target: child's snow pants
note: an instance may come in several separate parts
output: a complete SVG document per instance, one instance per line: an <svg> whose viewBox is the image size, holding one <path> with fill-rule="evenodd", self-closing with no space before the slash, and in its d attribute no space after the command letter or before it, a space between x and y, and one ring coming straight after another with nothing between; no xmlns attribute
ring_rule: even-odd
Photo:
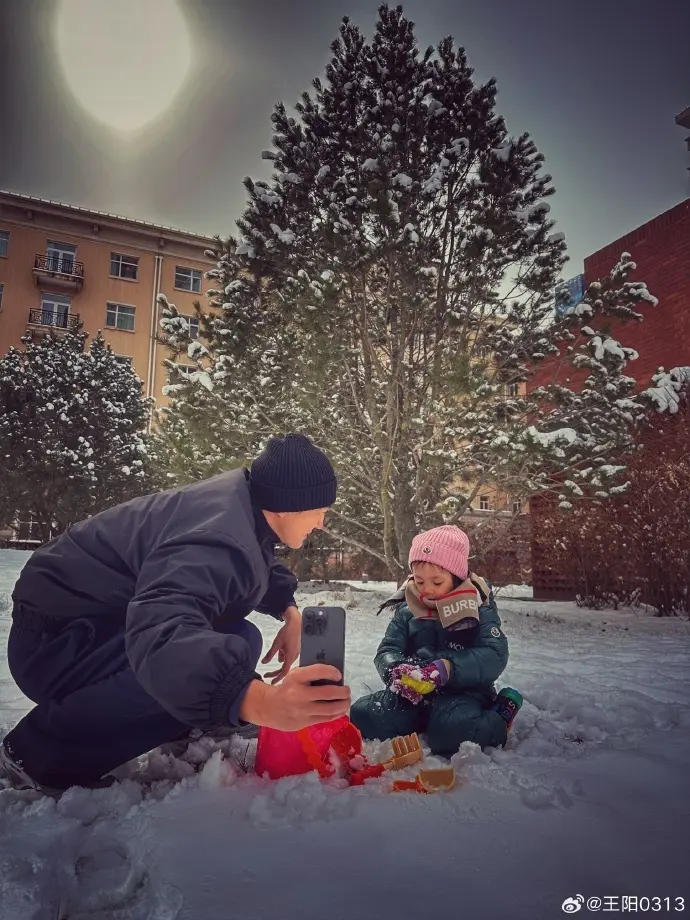
<svg viewBox="0 0 690 920"><path fill-rule="evenodd" d="M496 712L489 709L495 697L494 689L489 687L460 693L436 692L416 705L390 690L386 689L361 698L353 704L350 717L365 739L387 740L397 736L425 732L432 753L449 757L457 751L462 742L471 741L483 747L500 746L506 742L507 734L506 721Z"/></svg>

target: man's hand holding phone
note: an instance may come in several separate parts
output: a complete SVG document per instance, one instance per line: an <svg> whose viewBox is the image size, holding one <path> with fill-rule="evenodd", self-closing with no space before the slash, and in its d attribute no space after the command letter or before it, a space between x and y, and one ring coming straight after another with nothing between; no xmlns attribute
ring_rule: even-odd
<svg viewBox="0 0 690 920"><path fill-rule="evenodd" d="M292 654L283 655L284 668L267 676L273 679L270 686L256 679L249 684L240 707L240 719L259 725L286 731L296 731L314 724L330 721L348 713L351 705L351 694L343 679L345 651L345 609L336 607L307 607L301 619L301 641L295 644L301 648L300 666L290 670L287 661ZM264 660L270 660L282 646L276 639Z"/></svg>
<svg viewBox="0 0 690 920"><path fill-rule="evenodd" d="M308 726L333 720L349 712L351 701L350 688L337 683L342 680L342 673L335 667L325 664L315 664L292 669L280 683L274 686L255 680L249 684L238 713L244 721L285 731L297 731ZM313 686L315 681L334 682L319 686Z"/></svg>

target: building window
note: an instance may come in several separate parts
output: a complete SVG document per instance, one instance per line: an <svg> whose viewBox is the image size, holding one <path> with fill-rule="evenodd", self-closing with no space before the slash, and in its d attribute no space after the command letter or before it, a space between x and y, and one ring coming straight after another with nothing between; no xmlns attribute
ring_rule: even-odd
<svg viewBox="0 0 690 920"><path fill-rule="evenodd" d="M71 296L60 294L43 293L41 297L41 306L39 318L39 325L67 328L68 324L68 319L71 307Z"/></svg>
<svg viewBox="0 0 690 920"><path fill-rule="evenodd" d="M175 275L175 288L195 293L201 293L201 282L202 274L200 270L176 266Z"/></svg>
<svg viewBox="0 0 690 920"><path fill-rule="evenodd" d="M124 364L131 367L133 366L133 358L130 356L118 354L113 354L113 358L119 363Z"/></svg>
<svg viewBox="0 0 690 920"><path fill-rule="evenodd" d="M479 509L483 511L489 511L491 507L490 495L485 494L480 496L479 501Z"/></svg>
<svg viewBox="0 0 690 920"><path fill-rule="evenodd" d="M192 339L197 339L199 332L199 319L195 316L181 314L182 318L188 323L189 329L189 337Z"/></svg>
<svg viewBox="0 0 690 920"><path fill-rule="evenodd" d="M135 307L114 303L108 303L106 314L106 327L128 331L134 331L135 325Z"/></svg>
<svg viewBox="0 0 690 920"><path fill-rule="evenodd" d="M46 251L46 270L62 274L73 274L76 258L76 246L71 244L54 241L48 241Z"/></svg>
<svg viewBox="0 0 690 920"><path fill-rule="evenodd" d="M511 510L513 514L522 514L522 499L513 499L511 503Z"/></svg>
<svg viewBox="0 0 690 920"><path fill-rule="evenodd" d="M4 290L4 284L0 283L0 310L2 310L2 302Z"/></svg>
<svg viewBox="0 0 690 920"><path fill-rule="evenodd" d="M0 230L0 257L7 257L8 252L9 240L9 232L7 231Z"/></svg>
<svg viewBox="0 0 690 920"><path fill-rule="evenodd" d="M505 392L506 398L516 398L519 394L519 382L512 383L506 384L505 388Z"/></svg>
<svg viewBox="0 0 690 920"><path fill-rule="evenodd" d="M130 280L137 280L139 259L132 256L111 252L110 269L110 274L113 276Z"/></svg>
<svg viewBox="0 0 690 920"><path fill-rule="evenodd" d="M197 372L198 368L194 365L176 364L178 371L184 376L188 376L196 372Z"/></svg>

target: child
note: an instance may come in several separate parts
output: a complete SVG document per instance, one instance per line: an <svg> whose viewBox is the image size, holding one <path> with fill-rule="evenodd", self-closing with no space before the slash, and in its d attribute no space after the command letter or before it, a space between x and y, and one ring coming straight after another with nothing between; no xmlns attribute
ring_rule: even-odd
<svg viewBox="0 0 690 920"><path fill-rule="evenodd" d="M455 526L441 526L414 537L409 558L412 574L404 586L381 608L396 605L396 610L373 661L387 688L358 700L351 708L351 719L366 739L385 739L424 731L433 754L451 756L464 741L471 741L483 746L504 746L512 722L523 701L519 693L507 687L497 695L493 683L507 666L509 645L502 631L492 589L483 579L468 573L469 539L465 533Z"/></svg>

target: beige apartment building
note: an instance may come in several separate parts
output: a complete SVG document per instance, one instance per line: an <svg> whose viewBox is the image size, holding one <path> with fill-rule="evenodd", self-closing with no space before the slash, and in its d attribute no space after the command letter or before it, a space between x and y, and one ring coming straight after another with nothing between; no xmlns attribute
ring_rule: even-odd
<svg viewBox="0 0 690 920"><path fill-rule="evenodd" d="M215 243L211 237L128 218L0 190L0 356L12 345L19 346L26 331L39 335L49 329L58 333L82 322L84 330L94 337L100 329L115 354L132 365L143 382L144 393L160 404L165 401L161 391L166 382L166 348L155 341L155 334L160 333L158 295L163 292L194 325L194 301L204 302L208 284L203 276L212 264L203 252Z"/></svg>

